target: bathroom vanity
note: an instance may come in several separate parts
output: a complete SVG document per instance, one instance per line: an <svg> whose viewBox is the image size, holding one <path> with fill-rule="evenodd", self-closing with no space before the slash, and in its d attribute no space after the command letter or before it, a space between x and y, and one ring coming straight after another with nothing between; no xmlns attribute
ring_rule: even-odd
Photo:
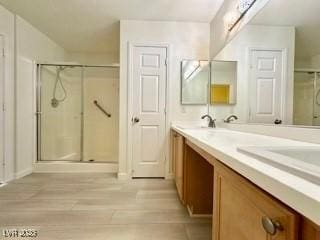
<svg viewBox="0 0 320 240"><path fill-rule="evenodd" d="M284 139L221 129L191 128L185 128L173 125L171 137L173 168L177 189L182 203L188 208L190 215L196 217L212 217L213 223L213 232L212 239L217 240L243 240L247 239L258 240L266 239L289 240L297 239L306 240L320 240L320 185L306 180L301 177L285 171L242 152L237 148L247 146L317 147L317 145Z"/></svg>

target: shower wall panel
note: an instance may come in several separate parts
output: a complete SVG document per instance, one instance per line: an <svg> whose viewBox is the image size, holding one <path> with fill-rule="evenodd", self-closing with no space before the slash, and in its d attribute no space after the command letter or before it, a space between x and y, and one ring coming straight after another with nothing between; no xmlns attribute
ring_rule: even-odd
<svg viewBox="0 0 320 240"><path fill-rule="evenodd" d="M96 162L118 162L118 139L119 107L119 82L118 69L103 69L91 68L85 70L84 93L84 146L83 153L84 161L94 160ZM96 100L100 106L106 111L112 115L109 117L102 112L94 103Z"/></svg>

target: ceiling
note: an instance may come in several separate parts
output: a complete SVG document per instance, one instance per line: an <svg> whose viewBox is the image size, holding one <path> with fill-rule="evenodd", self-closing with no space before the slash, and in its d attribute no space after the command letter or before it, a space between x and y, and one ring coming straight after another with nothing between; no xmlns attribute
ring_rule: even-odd
<svg viewBox="0 0 320 240"><path fill-rule="evenodd" d="M21 16L57 43L68 51L79 52L115 52L119 51L119 20L123 19L132 20L182 21L210 22L222 4L223 0L0 0L1 4L11 11Z"/></svg>
<svg viewBox="0 0 320 240"><path fill-rule="evenodd" d="M302 58L311 57L320 54L320 4L319 0L271 0L261 12L254 18L250 24L270 25L281 26L296 26L296 56Z"/></svg>

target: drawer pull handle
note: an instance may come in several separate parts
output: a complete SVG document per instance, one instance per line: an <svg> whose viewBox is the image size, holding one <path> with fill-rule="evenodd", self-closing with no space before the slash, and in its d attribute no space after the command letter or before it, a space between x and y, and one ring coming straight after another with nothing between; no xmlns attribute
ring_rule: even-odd
<svg viewBox="0 0 320 240"><path fill-rule="evenodd" d="M271 219L268 217L262 217L262 223L263 227L267 233L273 236L274 235L278 232L276 231L282 231L284 230L283 227L279 221L275 221Z"/></svg>

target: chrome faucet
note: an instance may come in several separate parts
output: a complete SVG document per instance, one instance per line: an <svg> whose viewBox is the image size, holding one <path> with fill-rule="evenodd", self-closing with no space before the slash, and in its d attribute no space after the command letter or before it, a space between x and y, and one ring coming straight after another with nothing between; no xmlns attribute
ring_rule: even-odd
<svg viewBox="0 0 320 240"><path fill-rule="evenodd" d="M238 119L239 118L235 115L232 115L230 116L226 119L224 121L225 123L229 123L233 121Z"/></svg>
<svg viewBox="0 0 320 240"><path fill-rule="evenodd" d="M209 118L207 119L209 119L208 126L208 127L215 128L216 128L216 124L215 123L216 119L211 119L213 118L209 115L207 114L201 117L201 119Z"/></svg>

